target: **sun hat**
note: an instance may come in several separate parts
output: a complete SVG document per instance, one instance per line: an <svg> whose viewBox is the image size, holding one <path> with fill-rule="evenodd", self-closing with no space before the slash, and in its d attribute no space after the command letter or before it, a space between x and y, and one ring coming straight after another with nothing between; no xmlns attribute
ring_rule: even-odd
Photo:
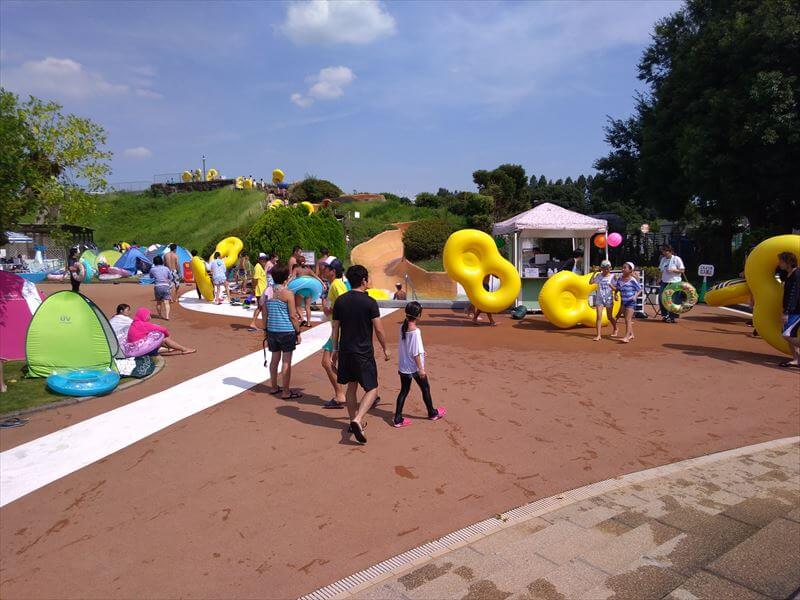
<svg viewBox="0 0 800 600"><path fill-rule="evenodd" d="M635 266L633 262L628 261L623 264L625 265L629 265L631 271L635 270Z"/></svg>
<svg viewBox="0 0 800 600"><path fill-rule="evenodd" d="M600 267L603 268L611 268L612 265L610 261L608 260L602 260L600 264Z"/></svg>

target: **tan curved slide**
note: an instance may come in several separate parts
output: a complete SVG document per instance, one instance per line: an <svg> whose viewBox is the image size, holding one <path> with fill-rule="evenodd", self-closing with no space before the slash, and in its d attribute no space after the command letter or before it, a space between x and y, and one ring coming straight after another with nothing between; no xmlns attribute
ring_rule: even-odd
<svg viewBox="0 0 800 600"><path fill-rule="evenodd" d="M371 287L389 290L393 293L397 282L405 284L405 275L409 277L418 297L429 299L455 299L457 291L455 283L443 272L429 272L411 263L404 258L402 235L410 222L393 224L397 229L385 231L358 245L351 251L351 263L364 265L369 270ZM411 289L409 289L409 300L411 297Z"/></svg>

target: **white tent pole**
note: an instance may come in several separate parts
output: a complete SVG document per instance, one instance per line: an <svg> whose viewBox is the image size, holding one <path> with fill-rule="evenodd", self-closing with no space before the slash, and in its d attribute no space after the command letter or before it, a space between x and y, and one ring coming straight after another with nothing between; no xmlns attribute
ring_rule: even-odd
<svg viewBox="0 0 800 600"><path fill-rule="evenodd" d="M605 259L608 260L609 258L608 245L609 247L608 240L608 230L606 227L604 234L606 239L605 252Z"/></svg>

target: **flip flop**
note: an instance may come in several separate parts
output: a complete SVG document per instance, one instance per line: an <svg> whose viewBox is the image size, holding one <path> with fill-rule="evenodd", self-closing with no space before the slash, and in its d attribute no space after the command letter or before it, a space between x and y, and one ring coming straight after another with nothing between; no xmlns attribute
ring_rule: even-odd
<svg viewBox="0 0 800 600"><path fill-rule="evenodd" d="M327 401L323 404L323 408L326 409L339 409L344 408L345 404L344 403L340 403L334 399L330 399L332 400Z"/></svg>
<svg viewBox="0 0 800 600"><path fill-rule="evenodd" d="M370 410L372 410L376 408L379 405L381 398L380 396L377 396L372 405L370 408Z"/></svg>
<svg viewBox="0 0 800 600"><path fill-rule="evenodd" d="M289 395L290 396L281 396L280 398L284 400L289 400L302 398L303 394L300 393L295 391L291 391Z"/></svg>
<svg viewBox="0 0 800 600"><path fill-rule="evenodd" d="M358 443L363 444L367 444L367 439L364 434L362 427L356 422L352 421L350 424L350 431L355 437Z"/></svg>
<svg viewBox="0 0 800 600"><path fill-rule="evenodd" d="M429 420L434 421L442 419L447 414L447 410L443 407L439 407L435 410L437 410L437 414L433 417L429 417Z"/></svg>
<svg viewBox="0 0 800 600"><path fill-rule="evenodd" d="M786 361L779 364L778 366L782 368L800 368L800 365L794 364L790 361Z"/></svg>
<svg viewBox="0 0 800 600"><path fill-rule="evenodd" d="M413 422L409 419L407 418L403 418L403 420L399 423L393 422L393 427L398 428L406 427L412 425Z"/></svg>
<svg viewBox="0 0 800 600"><path fill-rule="evenodd" d="M19 427L24 425L28 423L28 419L22 419L18 417L13 417L0 421L0 428L8 428Z"/></svg>
<svg viewBox="0 0 800 600"><path fill-rule="evenodd" d="M276 387L269 391L269 394L274 395L276 395L282 393L282 388L278 387Z"/></svg>

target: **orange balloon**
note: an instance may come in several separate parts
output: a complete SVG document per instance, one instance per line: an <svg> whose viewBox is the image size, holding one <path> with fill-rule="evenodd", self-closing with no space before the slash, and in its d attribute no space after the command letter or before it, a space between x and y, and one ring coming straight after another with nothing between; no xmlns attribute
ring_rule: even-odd
<svg viewBox="0 0 800 600"><path fill-rule="evenodd" d="M600 234L595 237L593 241L594 244L597 248L602 249L606 247L607 240L605 235Z"/></svg>

